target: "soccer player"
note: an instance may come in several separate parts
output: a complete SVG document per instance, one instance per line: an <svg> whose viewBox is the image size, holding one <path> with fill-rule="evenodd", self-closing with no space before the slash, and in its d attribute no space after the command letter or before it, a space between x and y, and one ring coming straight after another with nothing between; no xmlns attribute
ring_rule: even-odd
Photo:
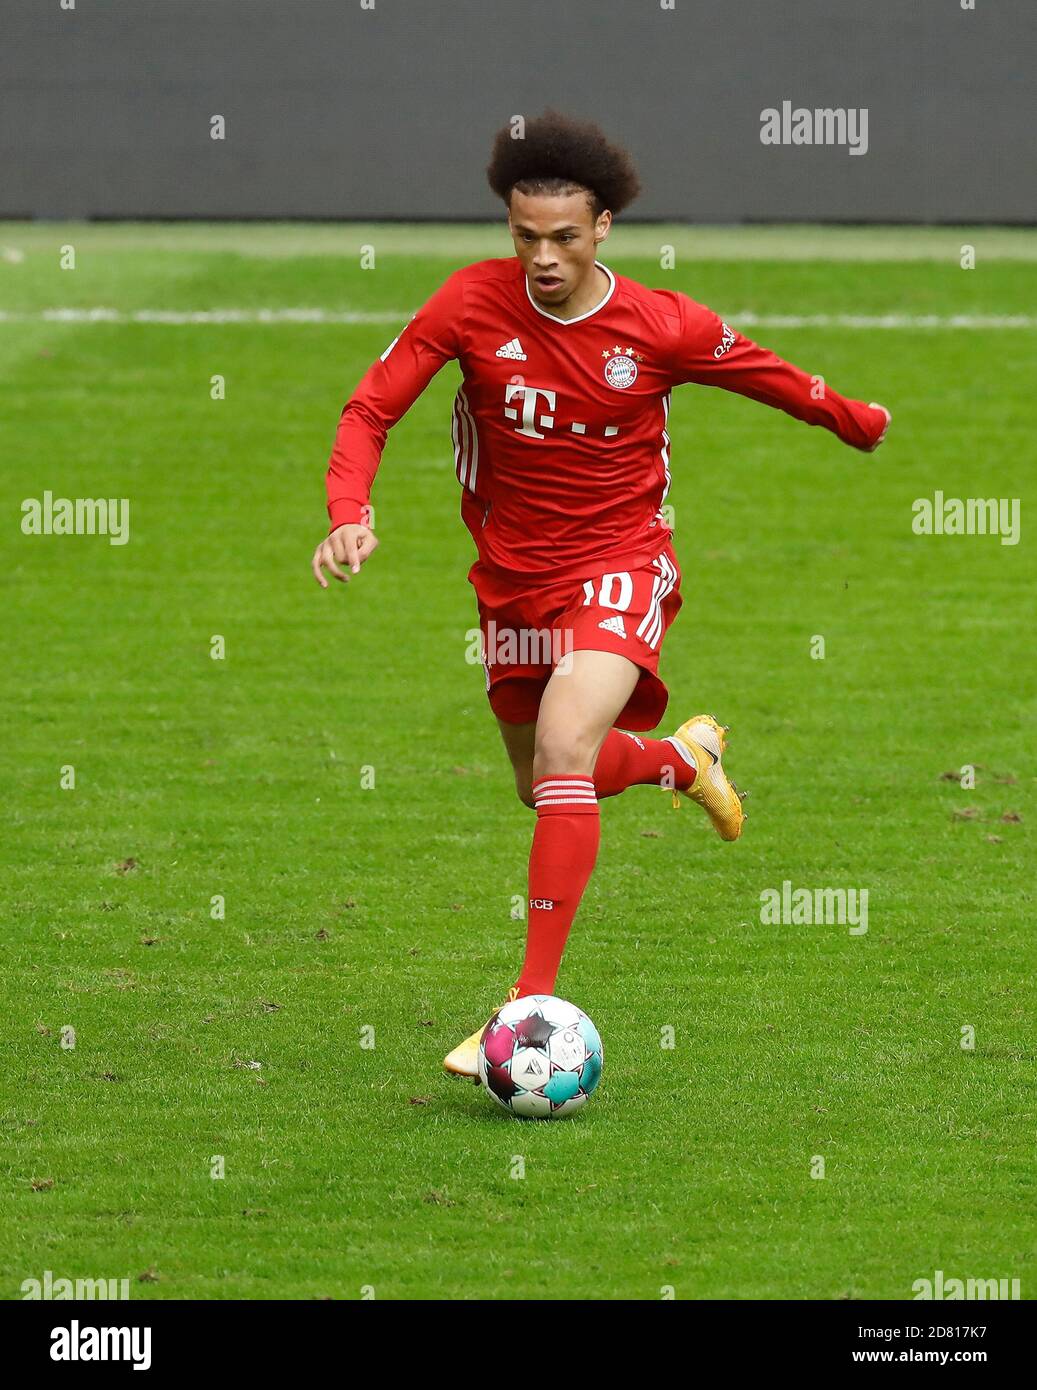
<svg viewBox="0 0 1037 1390"><path fill-rule="evenodd" d="M506 127L497 134L486 175L506 206L515 255L476 263L453 273L366 373L342 414L326 478L331 532L313 553L312 570L321 587L356 574L378 546L366 510L386 436L445 363L456 359L464 378L453 405L453 449L463 517L479 554L469 573L478 603L488 698L514 771L518 796L537 813L529 864L525 962L508 997L553 992L564 946L599 849L599 801L635 785L662 785L699 803L724 841L737 840L744 824L741 800L722 767L726 732L712 716L696 715L662 740L637 736L659 725L669 698L658 672L661 643L681 604L681 574L662 507L671 481L667 421L672 387L685 383L719 386L775 407L866 452L880 445L891 418L885 407L846 398L732 329L708 308L673 290L653 290L615 273L596 258L613 219L640 191L630 155L609 142L599 128L549 111L519 132ZM479 1029L451 1051L443 1064L449 1073L476 1078Z"/></svg>

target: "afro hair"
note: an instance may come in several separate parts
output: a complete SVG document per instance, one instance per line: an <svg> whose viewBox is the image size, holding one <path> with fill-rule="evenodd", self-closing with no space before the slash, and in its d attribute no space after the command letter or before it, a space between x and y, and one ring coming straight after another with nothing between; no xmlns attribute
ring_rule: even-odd
<svg viewBox="0 0 1037 1390"><path fill-rule="evenodd" d="M606 208L616 215L637 197L641 186L633 161L626 150L609 142L598 124L575 120L549 108L543 115L527 120L522 138L517 137L510 124L497 132L486 173L491 189L509 205L513 188L525 194L562 194L580 191L589 192L595 218Z"/></svg>

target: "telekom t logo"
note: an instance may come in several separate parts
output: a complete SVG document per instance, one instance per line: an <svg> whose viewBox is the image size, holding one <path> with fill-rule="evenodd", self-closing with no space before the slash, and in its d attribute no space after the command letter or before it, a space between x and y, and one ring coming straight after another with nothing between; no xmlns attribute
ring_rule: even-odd
<svg viewBox="0 0 1037 1390"><path fill-rule="evenodd" d="M543 439L547 437L539 431L554 429L556 424L555 415L557 396L555 391L519 383L511 383L506 386L505 402L509 403L518 397L522 397L521 425L516 426L516 432L530 438ZM573 435L585 435L588 427L585 422L573 421L567 427ZM503 413L508 420L517 421L519 417L518 409L506 403ZM619 432L618 425L605 425L602 434L606 438L615 437ZM539 397L544 399L550 414L537 415ZM564 421L561 428L565 428Z"/></svg>
<svg viewBox="0 0 1037 1390"><path fill-rule="evenodd" d="M506 387L506 404L519 395L523 396L522 417L522 425L517 428L516 432L533 438L542 439L546 437L535 428L536 422L537 397L543 396L549 409L553 412L556 406L556 393L546 389L513 383ZM538 422L543 429L551 429L554 425L554 418L553 414L541 416ZM518 420L518 410L507 405L504 411L506 419Z"/></svg>

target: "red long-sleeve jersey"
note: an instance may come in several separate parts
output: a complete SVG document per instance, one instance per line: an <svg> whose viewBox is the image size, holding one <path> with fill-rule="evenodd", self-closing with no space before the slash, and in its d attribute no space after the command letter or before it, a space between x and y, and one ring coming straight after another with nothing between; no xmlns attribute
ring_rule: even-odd
<svg viewBox="0 0 1037 1390"><path fill-rule="evenodd" d="M327 474L328 509L332 527L361 520L388 432L447 361L457 359L464 377L452 410L455 472L462 488L461 512L484 564L531 579L564 578L593 570L597 563L627 570L652 561L671 537L661 510L670 482L667 418L672 387L689 382L723 387L768 404L812 425L823 425L858 449L874 447L887 423L884 412L840 394L729 328L714 312L676 291L649 289L604 267L611 288L596 308L574 319L561 321L535 304L518 258L486 260L454 272L370 368L342 413Z"/></svg>

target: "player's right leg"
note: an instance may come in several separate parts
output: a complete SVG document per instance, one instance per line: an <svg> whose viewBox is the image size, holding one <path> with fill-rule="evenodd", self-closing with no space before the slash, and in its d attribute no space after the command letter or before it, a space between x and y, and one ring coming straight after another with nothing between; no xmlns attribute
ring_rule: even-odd
<svg viewBox="0 0 1037 1390"><path fill-rule="evenodd" d="M508 722L498 715L497 720L501 735L513 769L517 793L520 799L531 808L535 805L532 792L533 759L537 725L535 720L520 723ZM444 1070L450 1075L478 1080L477 1069L478 1044L485 1026L485 1024L455 1046L444 1059ZM518 997L517 989L512 987L503 1003Z"/></svg>
<svg viewBox="0 0 1037 1390"><path fill-rule="evenodd" d="M451 1076L468 1078L478 1082L478 1048L483 1033L488 1025L483 1023L478 1029L455 1046L446 1056L443 1063L444 1070ZM519 998L518 987L512 987L500 1007L504 1004Z"/></svg>
<svg viewBox="0 0 1037 1390"><path fill-rule="evenodd" d="M551 992L572 921L597 857L599 834L598 808L593 789L593 771L600 746L637 680L637 667L620 655L591 651L576 651L566 672L556 669L547 683L533 730L534 736L529 769L537 815L530 858L526 953L520 976L509 995ZM455 1076L477 1077L480 1028L457 1045L444 1060L444 1070ZM502 735L514 767L521 794L529 745L524 725L508 724L499 717Z"/></svg>

